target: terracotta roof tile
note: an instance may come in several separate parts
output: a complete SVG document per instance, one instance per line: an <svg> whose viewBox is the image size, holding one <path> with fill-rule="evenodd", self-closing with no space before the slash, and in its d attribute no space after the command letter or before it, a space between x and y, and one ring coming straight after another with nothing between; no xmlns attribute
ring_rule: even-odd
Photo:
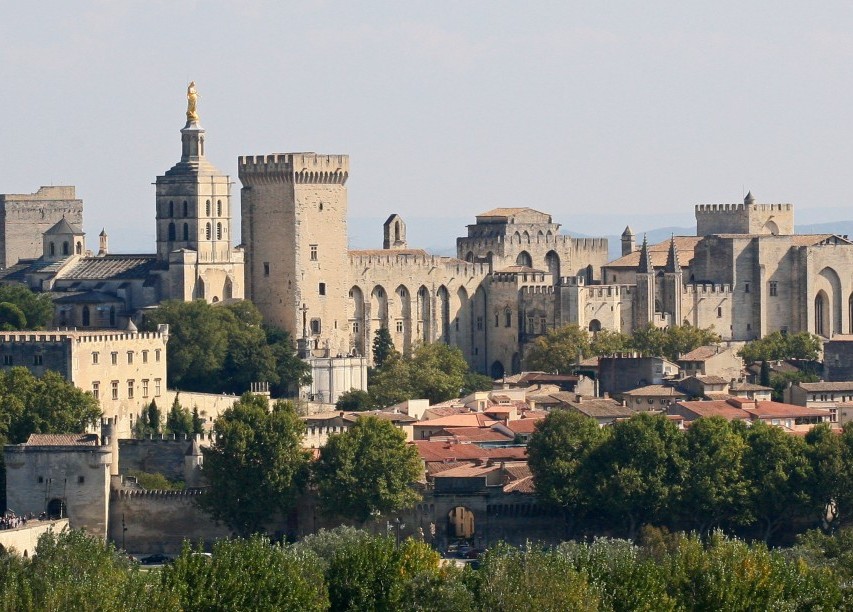
<svg viewBox="0 0 853 612"><path fill-rule="evenodd" d="M681 267L687 268L691 259L693 258L696 245L702 237L690 236L675 236L674 239L678 255L678 262ZM658 268L664 268L670 246L670 238L656 244L647 246L653 267ZM640 251L638 250L608 263L605 267L638 268L640 261Z"/></svg>
<svg viewBox="0 0 853 612"><path fill-rule="evenodd" d="M98 446L99 442L99 437L95 434L31 434L25 444L28 446Z"/></svg>

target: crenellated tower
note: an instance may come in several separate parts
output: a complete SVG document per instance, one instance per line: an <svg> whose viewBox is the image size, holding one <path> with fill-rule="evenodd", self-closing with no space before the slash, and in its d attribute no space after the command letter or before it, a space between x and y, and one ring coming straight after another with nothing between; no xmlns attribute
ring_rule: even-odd
<svg viewBox="0 0 853 612"><path fill-rule="evenodd" d="M345 185L349 172L348 155L321 155L313 153L289 153L260 156L240 156L238 163L241 184L242 241L247 250L246 283L248 296L259 308L266 322L288 331L295 340L301 340L306 355L334 357L348 352L350 344L347 310L349 298L347 224L347 193Z"/></svg>

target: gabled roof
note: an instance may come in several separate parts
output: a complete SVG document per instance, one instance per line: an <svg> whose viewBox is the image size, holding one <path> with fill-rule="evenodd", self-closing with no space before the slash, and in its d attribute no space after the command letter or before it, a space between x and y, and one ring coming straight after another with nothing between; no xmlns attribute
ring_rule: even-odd
<svg viewBox="0 0 853 612"><path fill-rule="evenodd" d="M540 418L523 418L525 419L511 420L506 423L506 427L516 434L531 434L535 431L536 424L543 420Z"/></svg>
<svg viewBox="0 0 853 612"><path fill-rule="evenodd" d="M62 275L62 281L71 280L93 280L142 279L147 278L157 264L156 255L106 255L97 257L85 257L80 259L67 273Z"/></svg>
<svg viewBox="0 0 853 612"><path fill-rule="evenodd" d="M798 383L799 387L808 392L824 392L847 391L853 391L853 381L843 381L841 382L802 382Z"/></svg>
<svg viewBox="0 0 853 612"><path fill-rule="evenodd" d="M695 236L675 236L671 239L675 242L680 267L685 268L689 266L689 262L693 258L696 245L703 238ZM666 240L647 247L652 266L661 269L665 267L670 245L670 240ZM612 261L604 266L608 268L624 268L637 269L640 263L640 251L638 250Z"/></svg>
<svg viewBox="0 0 853 612"><path fill-rule="evenodd" d="M584 399L580 402L575 401L565 402L567 406L576 411L594 418L629 418L637 414L633 410L612 399L599 398L593 399Z"/></svg>
<svg viewBox="0 0 853 612"><path fill-rule="evenodd" d="M466 441L479 443L490 442L509 442L513 440L513 437L491 428L467 427L448 427L430 437L433 439L447 436L462 441Z"/></svg>
<svg viewBox="0 0 853 612"><path fill-rule="evenodd" d="M424 420L413 423L413 427L440 427L444 428L449 427L479 427L490 426L496 422L494 419L490 419L481 413L468 413L466 414L458 414L426 420Z"/></svg>
<svg viewBox="0 0 853 612"><path fill-rule="evenodd" d="M447 441L437 441L417 440L412 442L421 457L423 461L453 461L476 460L485 460L489 458L490 454L490 449L485 449L473 444L456 443Z"/></svg>
<svg viewBox="0 0 853 612"><path fill-rule="evenodd" d="M630 397L639 396L646 397L650 396L661 397L685 397L686 394L672 387L663 385L647 385L647 386L636 388L625 392L622 394Z"/></svg>
<svg viewBox="0 0 853 612"><path fill-rule="evenodd" d="M68 222L64 216L59 221L46 231L43 233L46 235L65 235L69 234L77 236L84 235L84 231Z"/></svg>
<svg viewBox="0 0 853 612"><path fill-rule="evenodd" d="M485 217L483 218L495 217L499 218L504 217L508 217L528 212L532 212L547 216L547 214L528 207L517 207L511 208L496 208L476 215L476 217Z"/></svg>
<svg viewBox="0 0 853 612"><path fill-rule="evenodd" d="M680 356L677 361L679 362L690 361L705 361L717 355L726 350L727 349L714 345L705 345L707 346L702 346Z"/></svg>
<svg viewBox="0 0 853 612"><path fill-rule="evenodd" d="M99 442L99 437L95 434L31 434L25 444L27 446L98 446Z"/></svg>

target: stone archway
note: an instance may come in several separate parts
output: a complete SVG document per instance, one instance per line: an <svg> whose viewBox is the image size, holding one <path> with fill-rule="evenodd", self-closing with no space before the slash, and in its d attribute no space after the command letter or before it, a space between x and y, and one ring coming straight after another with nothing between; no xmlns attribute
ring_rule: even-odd
<svg viewBox="0 0 853 612"><path fill-rule="evenodd" d="M471 539L475 533L475 519L474 514L470 509L463 506L455 506L448 514L449 527L448 532L452 537L464 539Z"/></svg>
<svg viewBox="0 0 853 612"><path fill-rule="evenodd" d="M505 374L505 369L502 363L498 359L492 363L490 370L491 377L495 380L502 379Z"/></svg>
<svg viewBox="0 0 853 612"><path fill-rule="evenodd" d="M67 517L67 511L65 503L62 499L56 498L52 498L47 505L46 512L49 519L58 519Z"/></svg>

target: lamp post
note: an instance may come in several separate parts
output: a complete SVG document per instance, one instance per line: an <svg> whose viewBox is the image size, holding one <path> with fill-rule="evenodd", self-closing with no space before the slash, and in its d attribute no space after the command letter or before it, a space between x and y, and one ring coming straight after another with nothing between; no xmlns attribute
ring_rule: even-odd
<svg viewBox="0 0 853 612"><path fill-rule="evenodd" d="M399 547L401 538L401 530L405 528L405 523L402 523L399 517L394 519L393 523L396 533L396 541L397 547Z"/></svg>
<svg viewBox="0 0 853 612"><path fill-rule="evenodd" d="M125 535L128 529L127 528L125 519L125 515L126 514L122 513L122 550L126 552L126 550Z"/></svg>

